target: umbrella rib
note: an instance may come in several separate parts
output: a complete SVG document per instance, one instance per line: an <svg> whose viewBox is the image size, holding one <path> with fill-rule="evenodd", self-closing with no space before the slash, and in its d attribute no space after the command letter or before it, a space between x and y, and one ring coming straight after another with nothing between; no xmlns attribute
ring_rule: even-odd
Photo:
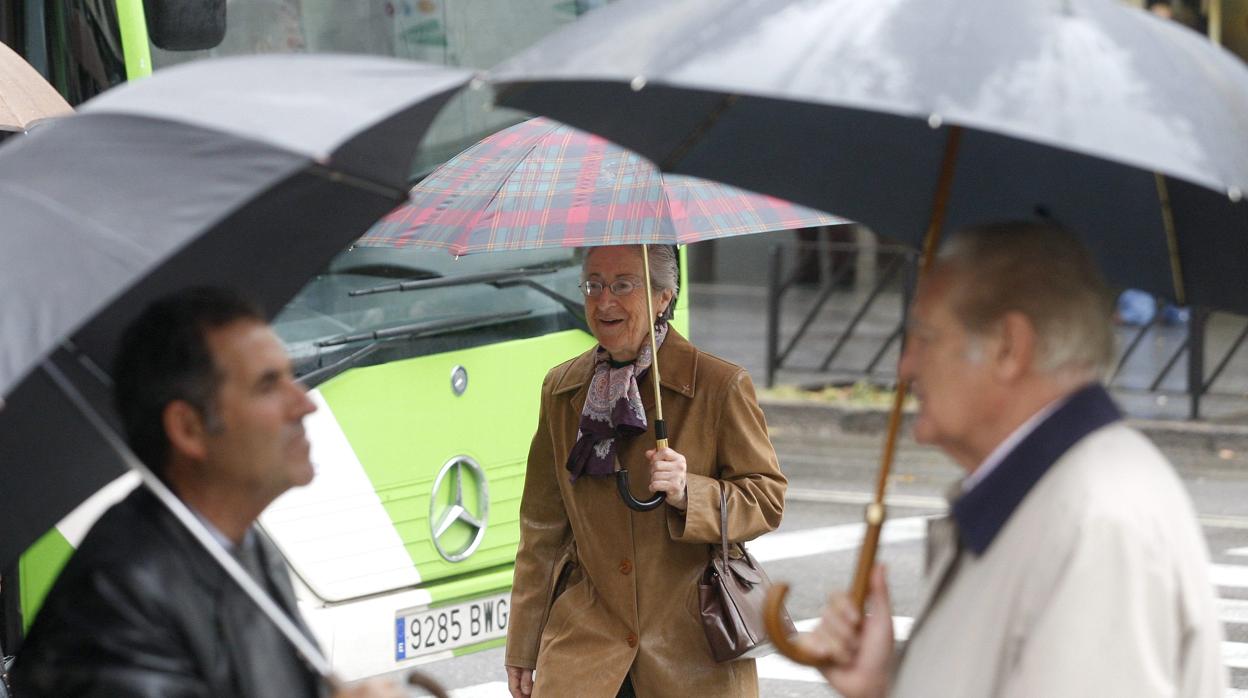
<svg viewBox="0 0 1248 698"><path fill-rule="evenodd" d="M543 133L534 137L532 142L524 152L522 156L515 159L515 164L505 177L500 178L499 183L489 201L479 209L469 223L463 227L463 230L455 241L451 243L451 251L456 254L465 251L473 233L480 221L499 199L502 191L517 169L527 160L529 156L551 132L560 127L560 123L538 117L527 123L531 123L539 119L550 124L550 128Z"/></svg>
<svg viewBox="0 0 1248 698"><path fill-rule="evenodd" d="M334 169L323 164L318 163L313 165L308 169L308 173L318 176L335 183L342 183L366 191L378 194L386 198L402 201L407 197L407 189L402 189Z"/></svg>
<svg viewBox="0 0 1248 698"><path fill-rule="evenodd" d="M127 237L76 209L67 207L61 202L41 192L12 181L0 182L0 187L35 203L48 213L88 229L106 239L111 245L102 251L113 259L122 262L127 262L134 259L145 259L151 254L150 250L139 245Z"/></svg>
<svg viewBox="0 0 1248 698"><path fill-rule="evenodd" d="M1187 304L1185 296L1183 277L1178 248L1172 208L1167 185L1163 174L1154 173L1162 222L1168 250L1171 273L1176 299L1180 306Z"/></svg>
<svg viewBox="0 0 1248 698"><path fill-rule="evenodd" d="M733 106L740 97L735 94L728 94L713 110L709 111L706 117L693 128L676 148L671 151L661 164L660 170L671 171L705 135L709 130L727 110Z"/></svg>

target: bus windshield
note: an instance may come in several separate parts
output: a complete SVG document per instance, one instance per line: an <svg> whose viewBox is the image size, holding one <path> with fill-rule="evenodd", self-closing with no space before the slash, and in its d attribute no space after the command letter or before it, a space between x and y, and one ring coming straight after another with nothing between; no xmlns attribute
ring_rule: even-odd
<svg viewBox="0 0 1248 698"><path fill-rule="evenodd" d="M468 255L457 259L442 250L356 247L339 255L324 273L312 280L276 318L276 328L292 353L297 371L312 387L347 369L584 327L578 294L580 252L565 249ZM606 1L474 0L228 0L226 33L221 45L207 51L167 51L151 45L152 65L156 69L205 57L279 52L362 53L484 69L491 67ZM523 113L493 108L487 90L464 90L446 105L427 133L412 171L412 182L482 138L524 118ZM352 291L423 279L444 279L449 285L418 286L411 291L351 295ZM522 280L489 276L528 269ZM458 283L475 275L485 275L486 281Z"/></svg>
<svg viewBox="0 0 1248 698"><path fill-rule="evenodd" d="M580 279L581 251L567 248L475 254L456 258L442 250L409 247L400 249L354 246L335 258L326 271L309 282L277 316L273 326L290 351L297 372L312 388L347 369L585 327L577 287Z"/></svg>

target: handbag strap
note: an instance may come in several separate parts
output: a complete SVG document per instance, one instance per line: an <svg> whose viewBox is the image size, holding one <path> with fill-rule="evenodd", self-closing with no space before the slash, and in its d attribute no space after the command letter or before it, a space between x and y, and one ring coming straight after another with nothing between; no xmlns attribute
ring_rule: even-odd
<svg viewBox="0 0 1248 698"><path fill-rule="evenodd" d="M728 541L727 532L728 524L726 485L721 481L719 484L720 494L721 542L722 540L721 551L723 559L724 569L727 570L729 557L728 550Z"/></svg>

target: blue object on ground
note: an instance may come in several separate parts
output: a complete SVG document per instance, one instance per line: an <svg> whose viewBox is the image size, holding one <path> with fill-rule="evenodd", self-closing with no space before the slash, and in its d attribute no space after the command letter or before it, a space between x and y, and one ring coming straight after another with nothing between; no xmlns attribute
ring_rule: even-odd
<svg viewBox="0 0 1248 698"><path fill-rule="evenodd" d="M1117 303L1117 313L1122 323L1131 326L1142 326L1151 322L1157 311L1155 298L1149 293L1136 289L1126 289L1119 297Z"/></svg>
<svg viewBox="0 0 1248 698"><path fill-rule="evenodd" d="M1189 308L1177 306L1167 303L1162 310L1162 323L1166 325L1182 325L1188 322L1190 315Z"/></svg>

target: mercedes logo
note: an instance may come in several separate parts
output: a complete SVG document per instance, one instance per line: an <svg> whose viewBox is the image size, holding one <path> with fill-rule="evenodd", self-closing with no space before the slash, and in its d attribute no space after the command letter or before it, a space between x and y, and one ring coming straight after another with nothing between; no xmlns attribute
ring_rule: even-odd
<svg viewBox="0 0 1248 698"><path fill-rule="evenodd" d="M485 473L481 466L470 457L461 455L451 459L441 467L434 484L430 504L431 537L436 549L442 557L451 562L459 562L473 554L483 539L488 519L488 494ZM448 550L442 539L446 538L448 542L459 541L463 537L450 533L457 523L461 531L465 526L471 533L470 541L456 550ZM465 488L475 492L475 501L471 507L465 501Z"/></svg>
<svg viewBox="0 0 1248 698"><path fill-rule="evenodd" d="M451 385L454 396L460 396L466 391L468 384L468 374L466 370L463 366L458 365L453 368L451 375Z"/></svg>

